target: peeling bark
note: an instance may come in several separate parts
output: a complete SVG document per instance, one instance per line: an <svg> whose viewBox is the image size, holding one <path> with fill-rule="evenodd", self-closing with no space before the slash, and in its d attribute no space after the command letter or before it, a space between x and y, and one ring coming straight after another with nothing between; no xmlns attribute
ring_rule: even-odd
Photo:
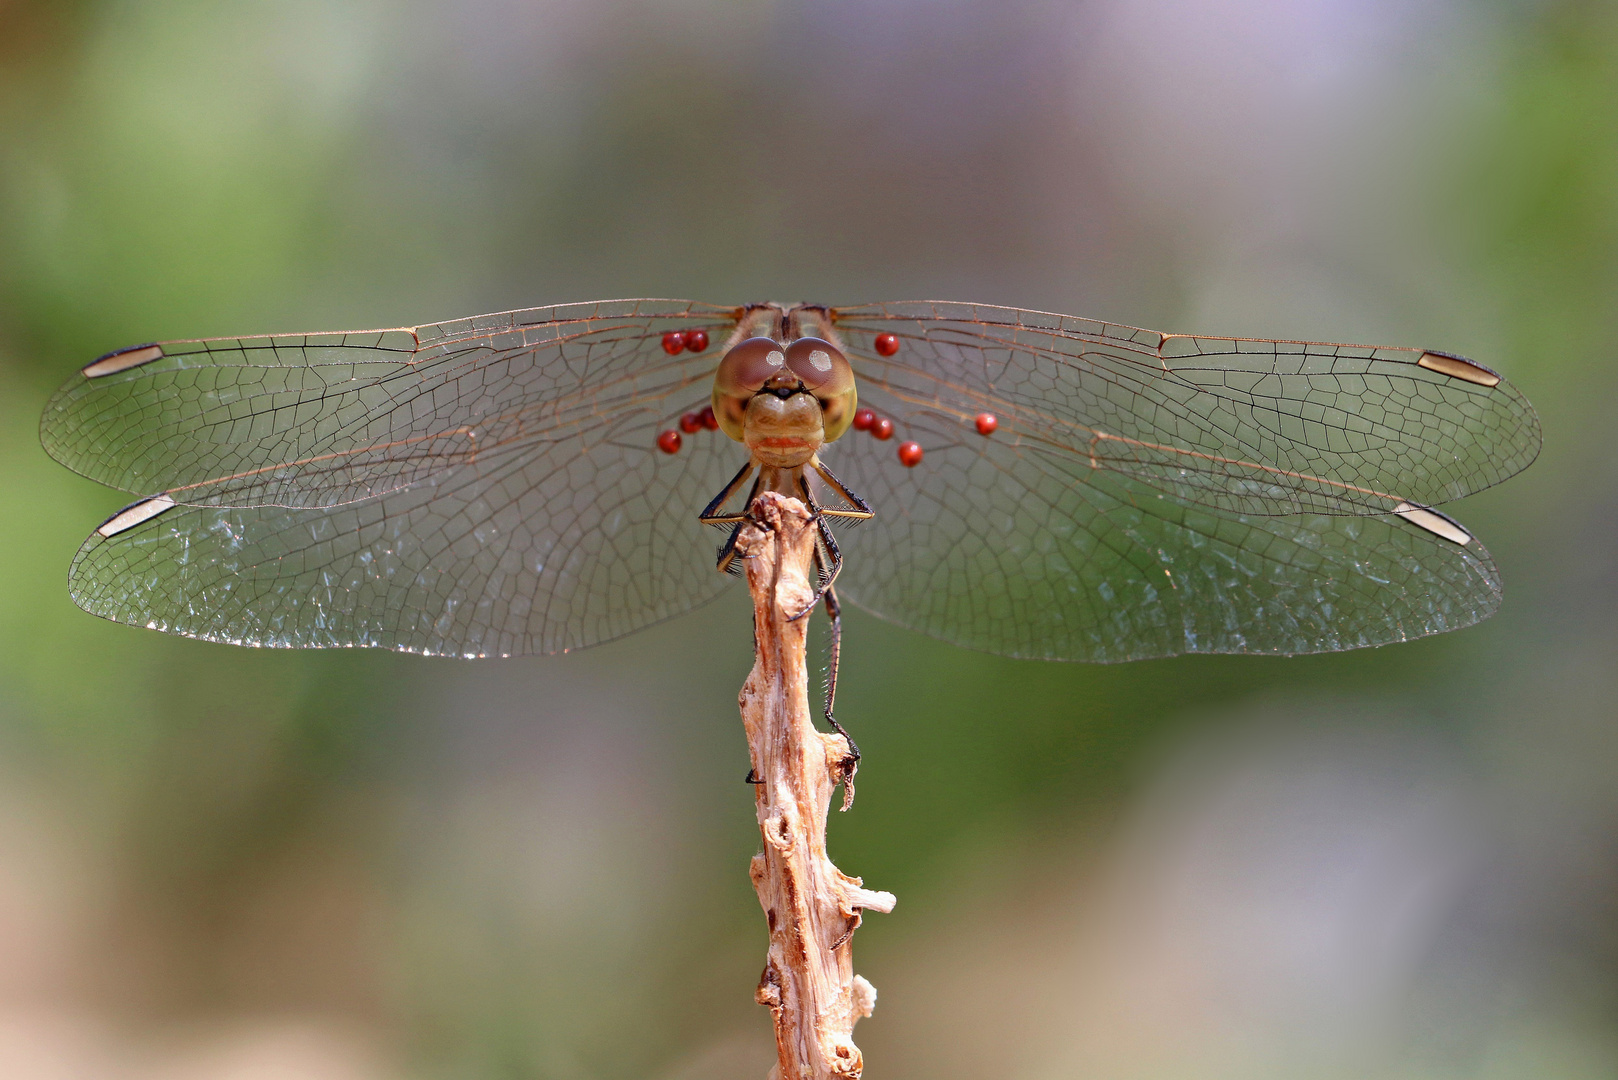
<svg viewBox="0 0 1618 1080"><path fill-rule="evenodd" d="M768 958L755 998L772 1011L779 1059L770 1080L856 1080L863 1070L863 1057L851 1037L855 1023L874 1009L876 988L852 971L851 940L865 910L889 912L896 902L892 894L863 889L861 880L841 873L826 856L825 831L830 800L838 783L851 785L855 766L846 738L817 731L811 719L806 658L807 617L793 620L813 599L814 522L800 501L768 491L755 499L738 541L754 606L756 662L738 698L757 784L756 806L763 850L752 859L750 875L771 929Z"/></svg>

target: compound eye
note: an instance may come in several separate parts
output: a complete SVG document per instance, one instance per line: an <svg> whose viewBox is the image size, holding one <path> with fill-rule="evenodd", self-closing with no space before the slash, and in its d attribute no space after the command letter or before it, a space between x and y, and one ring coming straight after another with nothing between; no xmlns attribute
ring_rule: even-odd
<svg viewBox="0 0 1618 1080"><path fill-rule="evenodd" d="M821 403L824 438L828 442L833 441L846 431L856 410L857 399L854 373L846 358L835 346L821 339L806 337L793 342L786 351L786 365Z"/></svg>
<svg viewBox="0 0 1618 1080"><path fill-rule="evenodd" d="M744 340L729 350L721 361L716 373L716 391L727 396L749 396L763 388L766 382L782 371L786 363L785 356L779 343L768 337L757 337Z"/></svg>
<svg viewBox="0 0 1618 1080"><path fill-rule="evenodd" d="M806 336L794 342L785 351L785 364L803 383L806 388L822 399L840 394L853 385L853 375L847 360L835 346L821 339Z"/></svg>

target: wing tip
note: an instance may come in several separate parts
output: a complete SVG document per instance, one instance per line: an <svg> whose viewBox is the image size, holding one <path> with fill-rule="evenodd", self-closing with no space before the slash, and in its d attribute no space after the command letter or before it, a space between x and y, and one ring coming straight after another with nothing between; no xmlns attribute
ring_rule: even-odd
<svg viewBox="0 0 1618 1080"><path fill-rule="evenodd" d="M1439 350L1428 349L1423 351L1417 362L1419 366L1447 376L1488 388L1494 388L1502 382L1502 376L1488 368L1464 356Z"/></svg>
<svg viewBox="0 0 1618 1080"><path fill-rule="evenodd" d="M86 378L93 379L103 377L144 365L161 358L165 355L160 344L154 343L148 343L117 350L104 354L82 368L80 373Z"/></svg>
<svg viewBox="0 0 1618 1080"><path fill-rule="evenodd" d="M96 534L106 539L127 531L167 511L176 505L175 500L165 492L159 495L139 500L125 507L107 519L95 529Z"/></svg>
<svg viewBox="0 0 1618 1080"><path fill-rule="evenodd" d="M1472 544L1475 538L1462 526L1449 516L1431 508L1401 500L1393 509L1394 514L1428 532L1463 547Z"/></svg>

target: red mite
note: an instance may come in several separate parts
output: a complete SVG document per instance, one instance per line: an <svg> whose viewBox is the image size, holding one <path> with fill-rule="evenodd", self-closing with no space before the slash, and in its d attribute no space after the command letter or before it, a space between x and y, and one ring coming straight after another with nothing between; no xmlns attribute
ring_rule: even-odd
<svg viewBox="0 0 1618 1080"><path fill-rule="evenodd" d="M686 336L683 332L671 331L663 335L661 341L663 350L670 355L676 355L685 349L687 342Z"/></svg>
<svg viewBox="0 0 1618 1080"><path fill-rule="evenodd" d="M876 418L874 411L868 408L860 408L856 410L852 423L853 429L869 432Z"/></svg>
<svg viewBox="0 0 1618 1080"><path fill-rule="evenodd" d="M906 441L901 443L898 449L898 456L901 463L907 467L913 467L920 463L923 457L923 449L919 444L913 441Z"/></svg>
<svg viewBox="0 0 1618 1080"><path fill-rule="evenodd" d="M693 353L700 353L708 347L709 339L707 332L702 330L685 331L684 342L686 348Z"/></svg>
<svg viewBox="0 0 1618 1080"><path fill-rule="evenodd" d="M660 433L657 438L657 445L659 449L668 454L676 454L681 447L682 441L680 432L670 429Z"/></svg>
<svg viewBox="0 0 1618 1080"><path fill-rule="evenodd" d="M685 413L679 420L679 429L688 435L703 429L703 419L698 413Z"/></svg>
<svg viewBox="0 0 1618 1080"><path fill-rule="evenodd" d="M898 351L899 345L898 337L889 331L877 335L874 341L875 348L879 355L886 357L894 355Z"/></svg>
<svg viewBox="0 0 1618 1080"><path fill-rule="evenodd" d="M885 417L878 417L873 420L870 430L873 436L880 440L887 440L893 436L895 428L893 421Z"/></svg>
<svg viewBox="0 0 1618 1080"><path fill-rule="evenodd" d="M704 407L698 415L702 426L708 430L718 430L719 423L711 405Z"/></svg>
<svg viewBox="0 0 1618 1080"><path fill-rule="evenodd" d="M998 419L991 413L979 413L975 419L976 429L980 435L987 436L992 434L998 427Z"/></svg>

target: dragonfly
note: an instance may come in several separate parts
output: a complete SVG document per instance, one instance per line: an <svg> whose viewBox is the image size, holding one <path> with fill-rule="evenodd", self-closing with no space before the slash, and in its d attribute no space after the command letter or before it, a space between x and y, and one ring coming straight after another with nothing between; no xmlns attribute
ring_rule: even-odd
<svg viewBox="0 0 1618 1080"><path fill-rule="evenodd" d="M749 490L778 490L806 500L817 514L820 597L836 625L838 595L889 621L956 644L1012 657L1109 662L1201 653L1294 655L1389 644L1475 624L1498 609L1501 576L1473 533L1436 507L1507 479L1533 462L1542 438L1527 398L1492 369L1448 351L1165 333L1003 305L921 301L833 307L808 304L717 305L657 298L549 306L398 329L145 343L102 356L79 371L50 400L41 421L46 450L64 466L139 497L92 532L72 561L71 597L86 611L116 621L211 641L284 648L372 647L462 658L549 654L600 644L714 601L727 587L704 522L734 530L746 509L724 508ZM730 543L719 548L721 569L736 569Z"/></svg>

